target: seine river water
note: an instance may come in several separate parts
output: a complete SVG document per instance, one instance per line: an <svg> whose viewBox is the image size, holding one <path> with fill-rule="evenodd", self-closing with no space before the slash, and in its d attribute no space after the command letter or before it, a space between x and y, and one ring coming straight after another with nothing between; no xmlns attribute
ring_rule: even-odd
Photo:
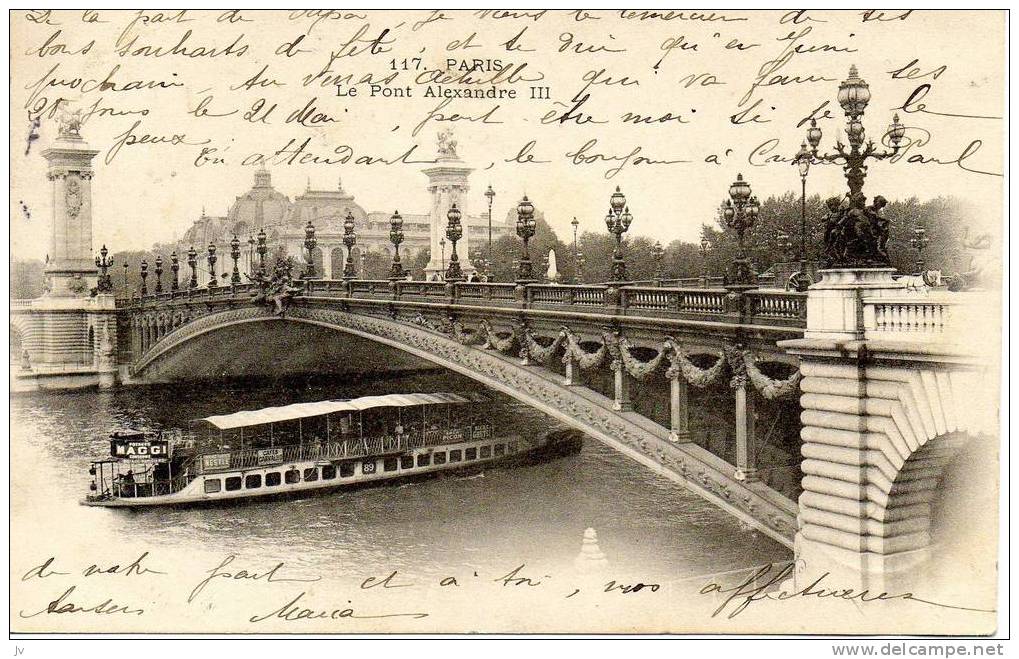
<svg viewBox="0 0 1019 659"><path fill-rule="evenodd" d="M670 580L735 570L790 559L790 551L689 492L590 438L579 454L538 465L489 469L479 474L280 501L212 508L166 509L132 512L81 507L76 502L87 492L89 459L109 455L108 432L128 428L186 428L188 419L272 405L393 392L478 390L478 384L447 373L422 372L342 383L300 379L266 381L227 381L157 385L112 391L21 395L12 399L12 444L16 446L14 471L23 475L11 481L14 511L38 511L41 527L89 535L94 541L114 545L122 538L143 539L145 544L184 553L192 548L214 553L245 553L313 570L340 566L431 575L453 566L497 569L510 563L554 565L570 563L578 553L585 528L596 528L601 549L615 569L653 579ZM511 406L516 427L528 433L551 426L551 420L493 391L488 394L501 405Z"/></svg>

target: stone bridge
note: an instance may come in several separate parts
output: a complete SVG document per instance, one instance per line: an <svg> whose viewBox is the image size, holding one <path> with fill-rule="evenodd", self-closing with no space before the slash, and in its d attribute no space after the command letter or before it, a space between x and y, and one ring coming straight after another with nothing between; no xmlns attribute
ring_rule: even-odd
<svg viewBox="0 0 1019 659"><path fill-rule="evenodd" d="M232 326L248 325L253 342L265 323L304 323L318 326L383 344L479 381L579 429L697 493L789 547L796 530L796 495L799 489L797 360L776 346L777 341L803 337L806 294L766 290L731 296L725 289L622 286L316 280L312 278L279 314L274 306L256 305L254 284L172 291L117 302L120 370L124 382L146 382L162 361L196 339ZM736 411L722 443L695 442L690 428L691 388L728 399L715 406ZM777 443L795 444L764 465L758 429L766 416L754 410L760 405L784 405L786 425L795 426Z"/></svg>

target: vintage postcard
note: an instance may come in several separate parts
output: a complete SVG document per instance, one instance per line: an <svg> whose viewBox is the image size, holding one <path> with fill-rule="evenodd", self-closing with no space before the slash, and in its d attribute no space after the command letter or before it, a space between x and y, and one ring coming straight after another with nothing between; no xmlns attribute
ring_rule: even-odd
<svg viewBox="0 0 1019 659"><path fill-rule="evenodd" d="M1005 11L837 10L74 10L10 11L10 632L29 639L38 634L782 634L993 635L1001 632L999 500L1006 21Z"/></svg>

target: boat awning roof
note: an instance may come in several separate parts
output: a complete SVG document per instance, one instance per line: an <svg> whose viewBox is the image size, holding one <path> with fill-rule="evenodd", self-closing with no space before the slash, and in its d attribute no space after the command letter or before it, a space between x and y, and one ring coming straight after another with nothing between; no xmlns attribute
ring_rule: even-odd
<svg viewBox="0 0 1019 659"><path fill-rule="evenodd" d="M294 404L206 417L200 420L210 423L221 430L300 419L338 412L347 412L360 411L382 407L402 407L441 404L456 404L474 402L481 399L452 393L411 393L407 394L392 394L377 396L369 396L347 400L334 400Z"/></svg>

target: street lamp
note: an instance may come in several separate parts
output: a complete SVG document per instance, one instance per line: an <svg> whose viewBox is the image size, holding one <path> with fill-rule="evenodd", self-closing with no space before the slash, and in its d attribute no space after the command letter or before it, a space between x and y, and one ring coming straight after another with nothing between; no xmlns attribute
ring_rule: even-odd
<svg viewBox="0 0 1019 659"><path fill-rule="evenodd" d="M108 257L108 250L104 243L100 250L99 256L95 257L95 263L100 272L97 283L97 293L109 293L113 291L112 279L107 270L113 265L114 261L112 257Z"/></svg>
<svg viewBox="0 0 1019 659"><path fill-rule="evenodd" d="M128 289L128 278L129 264L125 261L123 264L124 281L124 285L125 295L129 295Z"/></svg>
<svg viewBox="0 0 1019 659"><path fill-rule="evenodd" d="M163 271L163 261L161 255L157 255L155 261L155 272L156 278L155 293L158 294L163 292L163 286L162 288L161 278Z"/></svg>
<svg viewBox="0 0 1019 659"><path fill-rule="evenodd" d="M662 284L662 262L664 257L665 251L660 241L656 241L652 248L652 253L654 265L653 283L655 287L660 287Z"/></svg>
<svg viewBox="0 0 1019 659"><path fill-rule="evenodd" d="M361 279L367 279L367 266L366 262L367 256L367 250L362 249L360 254L361 266Z"/></svg>
<svg viewBox="0 0 1019 659"><path fill-rule="evenodd" d="M175 292L179 290L179 268L180 270L179 258L175 249L171 254L171 264L170 268L172 273L171 287L171 291Z"/></svg>
<svg viewBox="0 0 1019 659"><path fill-rule="evenodd" d="M911 246L917 250L917 255L916 268L918 274L923 274L925 266L925 262L923 258L923 251L929 241L926 235L926 230L922 227L918 226L913 229L913 235L910 240Z"/></svg>
<svg viewBox="0 0 1019 659"><path fill-rule="evenodd" d="M700 243L700 252L702 263L702 287L707 289L708 277L708 273L707 258L710 247L710 243L706 237L702 236Z"/></svg>
<svg viewBox="0 0 1019 659"><path fill-rule="evenodd" d="M742 174L738 174L736 181L732 183L729 189L729 198L724 200L723 207L723 218L727 227L736 231L738 243L737 252L726 287L735 290L746 290L756 287L755 277L752 266L746 254L744 240L746 231L752 227L759 213L760 207L756 197L752 195L751 186L743 179Z"/></svg>
<svg viewBox="0 0 1019 659"><path fill-rule="evenodd" d="M404 241L403 220L398 211L395 211L391 219L390 239L394 246L394 255L391 268L390 279L394 281L404 279L406 274L402 267L399 251L399 245Z"/></svg>
<svg viewBox="0 0 1019 659"><path fill-rule="evenodd" d="M258 273L260 278L264 278L265 274L265 257L267 252L266 235L263 228L260 228L259 232L257 235L257 244L256 251L259 256L259 268Z"/></svg>
<svg viewBox="0 0 1019 659"><path fill-rule="evenodd" d="M623 258L621 242L622 236L628 229L632 221L632 216L629 212L625 197L618 186L610 198L610 209L605 219L608 231L614 235L616 243L614 247L611 273L613 280L618 283L624 283L626 279L626 264Z"/></svg>
<svg viewBox="0 0 1019 659"><path fill-rule="evenodd" d="M574 264L575 270L578 270L577 262L579 253L578 236L578 232L579 222L575 215L571 223L573 230L573 248ZM579 284L579 273L574 277Z"/></svg>
<svg viewBox="0 0 1019 659"><path fill-rule="evenodd" d="M240 283L241 279L238 264L240 256L240 242L235 233L230 243L230 255L233 262L233 267L231 275L231 284L236 285Z"/></svg>
<svg viewBox="0 0 1019 659"><path fill-rule="evenodd" d="M577 255L576 258L577 284L583 284L583 275L584 267L586 260L583 253L578 247Z"/></svg>
<svg viewBox="0 0 1019 659"><path fill-rule="evenodd" d="M198 287L197 276L197 252L192 244L187 253L187 262L191 271L188 287L190 289L194 289Z"/></svg>
<svg viewBox="0 0 1019 659"><path fill-rule="evenodd" d="M218 284L216 275L215 266L217 259L216 253L217 249L215 244L210 242L207 251L208 254L207 259L209 270L209 277L208 288L216 288Z"/></svg>
<svg viewBox="0 0 1019 659"><path fill-rule="evenodd" d="M536 222L534 218L534 206L525 195L518 204L517 209L516 232L523 242L523 251L518 266L517 284L525 284L533 282L533 268L529 253L529 239L534 236L536 228Z"/></svg>
<svg viewBox="0 0 1019 659"><path fill-rule="evenodd" d="M446 230L446 237L451 241L451 252L449 265L446 271L445 280L449 282L454 282L463 281L464 277L460 264L456 248L457 242L462 238L461 212L458 208L456 203L453 203L447 214L447 218L448 222Z"/></svg>
<svg viewBox="0 0 1019 659"><path fill-rule="evenodd" d="M878 213L881 206L875 196L875 209L865 209L865 196L862 191L866 175L866 162L868 158L881 161L898 153L905 130L896 113L884 136L893 149L878 152L873 140L865 141L865 130L861 120L870 98L869 85L859 77L857 67L852 65L847 79L839 85L838 99L847 119L846 133L849 143L849 151L841 141L836 141L835 152L828 154L819 154L818 149L823 133L813 118L807 133L807 142L811 148L811 154L816 161L835 163L841 161L849 189L848 207L839 210L840 215ZM830 237L825 247L828 255L829 267L857 267L863 265L887 265L889 261L884 248L888 230L887 221L869 223L877 226L867 231L859 231L856 226L863 223L851 222L852 228Z"/></svg>
<svg viewBox="0 0 1019 659"><path fill-rule="evenodd" d="M343 279L347 281L353 280L356 276L355 267L352 255L352 249L356 243L355 222L352 213L348 210L343 226L344 228L343 242L347 249L347 255L343 271Z"/></svg>
<svg viewBox="0 0 1019 659"><path fill-rule="evenodd" d="M140 273L142 280L141 288L140 293L143 298L147 293L147 286L148 266L147 259L142 259L140 266Z"/></svg>
<svg viewBox="0 0 1019 659"><path fill-rule="evenodd" d="M441 268L441 275L444 280L445 277L446 264L445 257L445 251L446 241L445 237L441 237L439 242L440 246L441 254L440 262Z"/></svg>
<svg viewBox="0 0 1019 659"><path fill-rule="evenodd" d="M317 245L315 234L315 227L310 219L305 228L305 235L304 246L307 251L306 271L305 278L310 279L315 278L314 250Z"/></svg>
<svg viewBox="0 0 1019 659"><path fill-rule="evenodd" d="M492 207L494 198L496 193L489 184L485 193L488 203L488 246L486 262L490 265L493 261L492 242ZM486 271L490 278L490 273Z"/></svg>

